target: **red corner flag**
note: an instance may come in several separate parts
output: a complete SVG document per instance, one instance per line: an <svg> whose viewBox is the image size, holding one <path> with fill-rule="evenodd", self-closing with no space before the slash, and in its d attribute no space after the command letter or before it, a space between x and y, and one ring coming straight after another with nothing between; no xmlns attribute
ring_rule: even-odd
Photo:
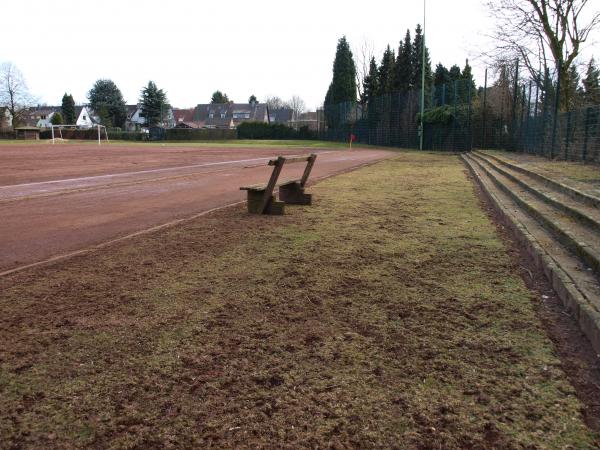
<svg viewBox="0 0 600 450"><path fill-rule="evenodd" d="M350 134L350 140L349 145L350 143L350 150L352 147L352 142L356 141L356 136L354 134Z"/></svg>

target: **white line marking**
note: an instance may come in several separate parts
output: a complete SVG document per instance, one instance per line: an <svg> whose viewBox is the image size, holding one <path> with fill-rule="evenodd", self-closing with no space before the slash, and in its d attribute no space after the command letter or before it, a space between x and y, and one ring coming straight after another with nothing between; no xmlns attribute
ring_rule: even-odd
<svg viewBox="0 0 600 450"><path fill-rule="evenodd" d="M76 178L35 182L11 185L0 186L0 189L5 189L48 184L52 184L75 181L81 181L125 176L134 175L138 175L150 173L159 173L167 171L204 167L250 162L263 161L272 159L274 157L262 157L258 158L241 160L226 161L207 163L185 166L178 166L166 168L154 169L132 172L128 172ZM319 154L331 153L331 151L326 152L320 152ZM290 155L290 157L297 156L295 155Z"/></svg>

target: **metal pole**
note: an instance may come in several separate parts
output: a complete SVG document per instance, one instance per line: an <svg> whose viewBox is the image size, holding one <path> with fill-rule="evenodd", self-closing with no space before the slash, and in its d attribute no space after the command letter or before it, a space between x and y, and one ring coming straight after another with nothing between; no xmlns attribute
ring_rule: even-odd
<svg viewBox="0 0 600 450"><path fill-rule="evenodd" d="M527 117L525 125L525 135L526 149L529 154L530 152L530 140L529 127L531 108L531 95L532 83L530 79L529 83L529 87L527 105Z"/></svg>
<svg viewBox="0 0 600 450"><path fill-rule="evenodd" d="M588 107L586 110L585 122L584 135L583 150L582 155L582 159L584 163L587 161L587 148L588 144L589 128L591 117L592 107Z"/></svg>
<svg viewBox="0 0 600 450"><path fill-rule="evenodd" d="M425 40L426 18L426 0L423 0L423 25L422 48L422 62L421 97L421 103L420 126L420 150L423 150L424 120L423 116L424 114L425 86Z"/></svg>
<svg viewBox="0 0 600 450"><path fill-rule="evenodd" d="M487 86L488 72L488 68L486 68L485 71L483 98L483 120L482 129L483 127L482 148L485 149L486 147L486 126L487 112L486 108L487 104Z"/></svg>
<svg viewBox="0 0 600 450"><path fill-rule="evenodd" d="M557 87L556 89L555 98L554 117L553 121L552 142L551 147L550 160L554 158L558 120L559 103L560 95L561 79L562 61L559 60L558 69Z"/></svg>
<svg viewBox="0 0 600 450"><path fill-rule="evenodd" d="M517 58L515 66L515 74L513 94L512 111L511 137L512 151L516 150L515 134L516 124L516 105L518 90L519 61Z"/></svg>

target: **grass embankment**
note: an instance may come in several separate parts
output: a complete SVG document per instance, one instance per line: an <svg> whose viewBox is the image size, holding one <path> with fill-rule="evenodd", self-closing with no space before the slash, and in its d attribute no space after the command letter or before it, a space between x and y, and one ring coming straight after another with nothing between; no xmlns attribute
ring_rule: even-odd
<svg viewBox="0 0 600 450"><path fill-rule="evenodd" d="M579 403L534 312L533 299L516 272L494 227L481 209L458 157L407 153L395 159L328 180L312 188L316 203L310 207L288 207L284 217L248 217L240 206L54 266L0 280L0 440L8 447L19 443L40 446L217 446L370 447L437 448L475 447L518 448L529 445L546 448L593 447L593 437L582 421Z"/></svg>
<svg viewBox="0 0 600 450"><path fill-rule="evenodd" d="M581 162L553 160L544 157L519 153L494 150L488 150L488 152L513 161L529 169L555 179L567 182L571 180L577 183L588 183L596 186L600 185L600 165L591 163L585 164Z"/></svg>

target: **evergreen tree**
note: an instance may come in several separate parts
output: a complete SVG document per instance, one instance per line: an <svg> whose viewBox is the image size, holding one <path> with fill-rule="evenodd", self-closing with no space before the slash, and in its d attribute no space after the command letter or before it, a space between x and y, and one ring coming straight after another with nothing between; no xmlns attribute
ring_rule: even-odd
<svg viewBox="0 0 600 450"><path fill-rule="evenodd" d="M126 118L126 113L125 102L121 92L113 81L106 79L100 79L95 82L93 87L88 93L88 98L91 107L102 120L102 123L107 126L120 127L122 128L125 124Z"/></svg>
<svg viewBox="0 0 600 450"><path fill-rule="evenodd" d="M228 103L229 101L228 95L223 93L219 90L218 90L214 92L213 93L211 97L211 104L219 104Z"/></svg>
<svg viewBox="0 0 600 450"><path fill-rule="evenodd" d="M72 95L65 93L62 99L62 104L61 108L64 121L68 124L75 124L76 120L75 103Z"/></svg>
<svg viewBox="0 0 600 450"><path fill-rule="evenodd" d="M465 63L465 67L462 71L460 78L462 82L462 86L463 96L462 98L463 102L468 102L469 98L469 88L470 92L471 100L476 94L476 87L474 79L472 73L472 69L469 63L468 58Z"/></svg>
<svg viewBox="0 0 600 450"><path fill-rule="evenodd" d="M411 87L411 80L413 72L413 51L410 30L407 30L403 43L402 41L399 47L395 67L394 90L398 92L407 92Z"/></svg>
<svg viewBox="0 0 600 450"><path fill-rule="evenodd" d="M437 107L448 103L449 99L448 94L450 86L450 74L447 68L442 64L438 63L434 74L435 100Z"/></svg>
<svg viewBox="0 0 600 450"><path fill-rule="evenodd" d="M574 109L578 107L581 99L579 91L580 76L574 63L569 69L567 73L567 77L562 86L563 103L568 110Z"/></svg>
<svg viewBox="0 0 600 450"><path fill-rule="evenodd" d="M434 75L434 86L441 86L450 82L450 73L448 69L442 64L438 62Z"/></svg>
<svg viewBox="0 0 600 450"><path fill-rule="evenodd" d="M357 101L356 69L352 53L348 42L344 35L338 42L333 67L333 72L332 81L327 92L325 99L325 104L326 118L329 126L335 127L339 121L345 119L335 112L338 104L346 102L353 102Z"/></svg>
<svg viewBox="0 0 600 450"><path fill-rule="evenodd" d="M255 95L251 95L249 98L248 103L251 104L258 103L257 97Z"/></svg>
<svg viewBox="0 0 600 450"><path fill-rule="evenodd" d="M394 53L389 44L384 52L378 73L378 95L390 94L394 89L395 67L396 58Z"/></svg>
<svg viewBox="0 0 600 450"><path fill-rule="evenodd" d="M582 100L585 105L600 105L600 69L597 68L593 56L588 64L585 77L582 81L583 89L582 96Z"/></svg>
<svg viewBox="0 0 600 450"><path fill-rule="evenodd" d="M54 125L62 125L63 123L63 118L60 112L55 112L52 116L50 120L51 124Z"/></svg>
<svg viewBox="0 0 600 450"><path fill-rule="evenodd" d="M374 57L372 57L370 63L369 68L369 72L363 81L363 97L361 100L361 104L372 104L376 97L379 90L378 85L378 69L377 64Z"/></svg>
<svg viewBox="0 0 600 450"><path fill-rule="evenodd" d="M462 73L460 67L455 64L450 68L449 73L448 89L447 90L446 103L453 104L455 100L455 88L456 90L456 103L460 103L461 83Z"/></svg>
<svg viewBox="0 0 600 450"><path fill-rule="evenodd" d="M412 74L411 87L415 89L421 89L422 80L423 52L423 43L424 35L423 37L421 26L418 24L416 28L412 48ZM425 55L425 82L426 96L430 86L432 77L431 72L431 64L427 47L424 47Z"/></svg>
<svg viewBox="0 0 600 450"><path fill-rule="evenodd" d="M166 94L162 89L158 89L156 85L153 81L149 81L147 86L142 89L139 101L141 108L141 117L144 117L146 127L152 127L162 124L167 114L168 102Z"/></svg>

